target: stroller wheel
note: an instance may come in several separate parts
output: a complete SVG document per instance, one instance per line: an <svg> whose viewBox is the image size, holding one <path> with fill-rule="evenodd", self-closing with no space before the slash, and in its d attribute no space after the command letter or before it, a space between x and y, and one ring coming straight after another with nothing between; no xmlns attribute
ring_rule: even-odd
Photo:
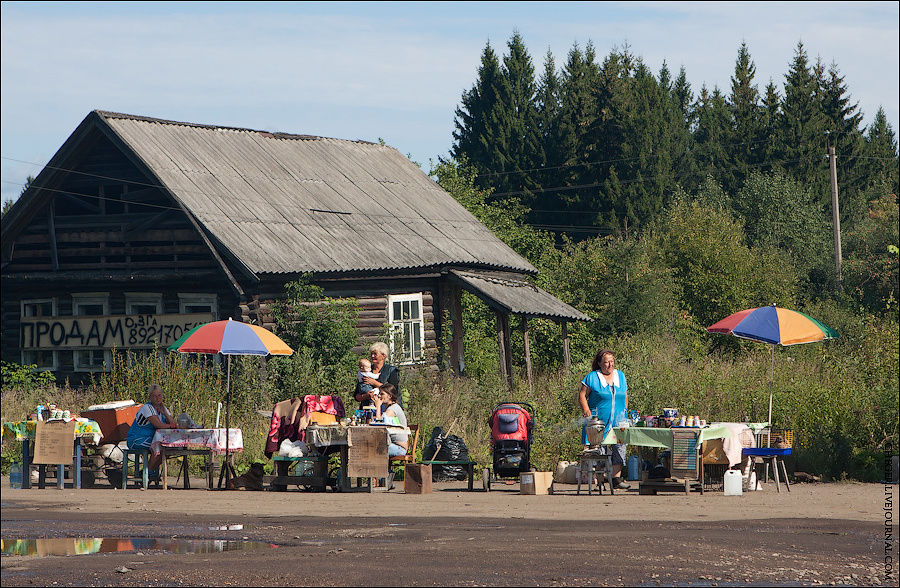
<svg viewBox="0 0 900 588"><path fill-rule="evenodd" d="M491 479L490 481L491 474L491 470L485 467L482 471L483 488L487 492L491 491L490 490Z"/></svg>

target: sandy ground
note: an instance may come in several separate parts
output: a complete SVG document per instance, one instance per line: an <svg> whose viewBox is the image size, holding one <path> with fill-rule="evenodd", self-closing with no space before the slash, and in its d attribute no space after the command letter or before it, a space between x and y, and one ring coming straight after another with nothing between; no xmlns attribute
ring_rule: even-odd
<svg viewBox="0 0 900 588"><path fill-rule="evenodd" d="M245 539L277 544L278 548L199 554L182 554L154 551L63 557L2 557L2 586L45 585L439 585L897 585L897 486L849 483L793 485L791 492L775 493L774 486L736 498L718 492L640 496L635 492L588 496L575 494L575 486L560 486L552 496L522 496L516 486L500 486L490 493L464 491L464 483L437 484L431 495L406 495L400 490L367 494L288 492L227 492L200 490L10 490L3 479L1 538L80 537L116 537ZM886 496L890 501L890 541L885 541ZM211 526L242 524L240 531L210 530ZM892 558L886 566L885 547Z"/></svg>

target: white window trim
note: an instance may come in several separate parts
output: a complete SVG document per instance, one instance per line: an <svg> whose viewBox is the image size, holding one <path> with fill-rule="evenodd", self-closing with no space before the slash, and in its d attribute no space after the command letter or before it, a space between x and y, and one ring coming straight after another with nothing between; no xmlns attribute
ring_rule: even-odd
<svg viewBox="0 0 900 588"><path fill-rule="evenodd" d="M54 297L49 297L45 298L25 299L20 301L20 318L33 318L25 316L25 306L31 304L40 304L50 302L52 306L51 317L56 317L58 313L57 299ZM36 371L55 371L58 367L58 352L54 350L50 350L52 361L51 366L38 366ZM20 349L20 360L22 365L31 365L25 358L26 353L34 351L45 351L47 350Z"/></svg>
<svg viewBox="0 0 900 588"><path fill-rule="evenodd" d="M78 314L77 309L78 304L98 304L102 305L102 315L109 315L109 293L105 292L94 292L90 293L72 293L72 312L73 316L86 316ZM78 364L78 356L80 352L90 350L79 350L77 349L73 351L73 370L76 372L94 372L105 371L107 365L111 364L111 350L104 350L104 365L88 367L80 367Z"/></svg>
<svg viewBox="0 0 900 588"><path fill-rule="evenodd" d="M198 305L209 304L214 319L218 318L217 295L213 293L178 293L179 301L179 312L187 315L186 306L191 305Z"/></svg>
<svg viewBox="0 0 900 588"><path fill-rule="evenodd" d="M125 293L125 302L126 314L131 315L136 313L131 310L133 304L152 305L156 305L156 314L162 314L163 308L162 297L162 293Z"/></svg>
<svg viewBox="0 0 900 588"><path fill-rule="evenodd" d="M419 328L421 345L420 350L420 357L411 360L406 358L398 358L399 365L409 365L421 362L425 359L425 350L426 346L425 339L424 311L423 302L423 294L419 292L410 294L392 295L387 295L388 317L391 334L389 343L392 357L398 357L398 352L402 352L402 350L395 350L395 339L394 335L404 322L416 322ZM418 319L395 319L393 310L394 302L414 301L418 302L419 311L419 315Z"/></svg>

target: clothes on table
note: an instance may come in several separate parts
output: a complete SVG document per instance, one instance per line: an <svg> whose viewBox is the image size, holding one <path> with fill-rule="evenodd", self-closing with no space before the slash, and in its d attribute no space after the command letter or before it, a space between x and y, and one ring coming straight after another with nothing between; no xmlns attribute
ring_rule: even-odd
<svg viewBox="0 0 900 588"><path fill-rule="evenodd" d="M276 403L273 408L270 426L265 449L265 454L268 459L278 450L282 441L287 440L294 441L301 440L301 434L306 425L300 428L300 422L302 415L303 399L298 397Z"/></svg>
<svg viewBox="0 0 900 588"><path fill-rule="evenodd" d="M325 396L307 395L303 399L304 404L302 412L303 416L307 416L311 413L316 412L320 412L333 415L339 418L345 417L345 409L341 399L337 396L323 395Z"/></svg>
<svg viewBox="0 0 900 588"><path fill-rule="evenodd" d="M741 464L743 459L742 453L742 449L755 447L755 438L752 431L746 424L740 423L714 423L712 424L724 426L729 430L730 434L722 439L722 448L729 463L729 467Z"/></svg>
<svg viewBox="0 0 900 588"><path fill-rule="evenodd" d="M169 424L164 414L157 411L151 403L147 401L138 411L135 416L134 420L129 429L126 440L129 449L140 448L149 448L157 429L150 421L151 417L156 416L159 420L165 424Z"/></svg>

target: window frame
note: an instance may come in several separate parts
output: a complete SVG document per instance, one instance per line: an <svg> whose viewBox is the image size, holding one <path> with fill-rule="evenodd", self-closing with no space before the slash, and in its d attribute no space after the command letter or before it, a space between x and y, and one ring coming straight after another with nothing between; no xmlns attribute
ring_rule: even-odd
<svg viewBox="0 0 900 588"><path fill-rule="evenodd" d="M391 354L396 360L399 365L410 365L423 362L425 358L425 351L426 347L423 300L424 296L422 292L415 293L388 295L387 299L388 321L390 334L389 343ZM405 349L395 349L398 334L402 337L405 324L409 324L418 330L420 343L417 358L413 341L409 341L409 355ZM409 319L394 317L394 305L397 301L401 303L401 308L403 302L418 302L418 318Z"/></svg>
<svg viewBox="0 0 900 588"><path fill-rule="evenodd" d="M90 292L88 293L74 293L71 295L72 299L72 317L85 316L109 316L109 292ZM111 350L107 349L89 348L91 349L77 349L73 350L73 372L96 372L105 371L111 363ZM84 366L80 365L79 358L82 353L96 351L98 350L103 351L103 364L99 366L94 365ZM98 304L102 307L102 311L100 315L91 315L81 314L78 310L79 304Z"/></svg>
<svg viewBox="0 0 900 588"><path fill-rule="evenodd" d="M156 312L151 314L162 315L164 310L162 293L145 293L125 292L125 315L131 315L148 314L146 313L137 313L132 311L132 305L138 304L145 305L156 305Z"/></svg>
<svg viewBox="0 0 900 588"><path fill-rule="evenodd" d="M214 293L178 293L179 301L179 314L192 314L195 312L187 312L186 307L190 305L208 305L215 321L218 317L218 296Z"/></svg>
<svg viewBox="0 0 900 588"><path fill-rule="evenodd" d="M21 365L36 365L36 371L57 371L59 363L58 356L58 351L54 350L30 349L20 349L20 355ZM21 299L20 303L20 318L40 318L32 316L26 316L25 310L27 305L38 304L51 303L51 312L50 317L58 317L58 305L56 297L44 297L38 298ZM47 352L48 350L51 355L51 365L39 365L26 358L26 354L33 353Z"/></svg>

